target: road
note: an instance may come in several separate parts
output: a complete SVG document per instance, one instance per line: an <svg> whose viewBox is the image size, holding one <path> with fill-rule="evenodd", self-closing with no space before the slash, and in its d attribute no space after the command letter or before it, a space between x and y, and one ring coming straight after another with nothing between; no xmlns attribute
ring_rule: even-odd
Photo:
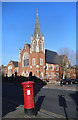
<svg viewBox="0 0 78 120"><path fill-rule="evenodd" d="M35 88L34 86L35 94L35 104L37 111L40 111L44 113L45 111L45 113L58 118L60 116L64 118L64 117L68 120L70 118L76 118L76 92L74 91L64 90L60 89L42 88L40 88L37 84ZM17 107L20 105L24 105L23 98L23 90L22 86L18 85L9 84L3 83L2 88L2 89L3 105L2 103L3 111L3 116L12 111ZM9 104L13 102L13 103L17 103L16 104L10 105L6 105L8 104L7 101L9 101Z"/></svg>
<svg viewBox="0 0 78 120"><path fill-rule="evenodd" d="M64 116L68 118L75 118L76 116L76 93L72 91L68 91L55 89L41 89L41 91L37 94L36 99L37 99L42 96L43 100L41 107L43 109L50 112L55 113L55 114Z"/></svg>

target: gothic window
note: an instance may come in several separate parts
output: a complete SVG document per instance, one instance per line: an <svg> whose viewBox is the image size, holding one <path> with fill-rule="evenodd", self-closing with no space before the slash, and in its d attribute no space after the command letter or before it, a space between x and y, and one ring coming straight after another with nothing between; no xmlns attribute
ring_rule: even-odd
<svg viewBox="0 0 78 120"><path fill-rule="evenodd" d="M43 78L43 72L40 73L40 78Z"/></svg>
<svg viewBox="0 0 78 120"><path fill-rule="evenodd" d="M12 73L12 68L11 64L8 68L8 74L11 75Z"/></svg>
<svg viewBox="0 0 78 120"><path fill-rule="evenodd" d="M40 41L40 51L42 51L42 41Z"/></svg>
<svg viewBox="0 0 78 120"><path fill-rule="evenodd" d="M59 69L58 64L56 67L56 71L60 70Z"/></svg>
<svg viewBox="0 0 78 120"><path fill-rule="evenodd" d="M54 78L54 73L51 73L51 79Z"/></svg>
<svg viewBox="0 0 78 120"><path fill-rule="evenodd" d="M27 46L25 46L25 49L27 49Z"/></svg>
<svg viewBox="0 0 78 120"><path fill-rule="evenodd" d="M40 65L43 65L43 60L44 59L40 58Z"/></svg>
<svg viewBox="0 0 78 120"><path fill-rule="evenodd" d="M54 69L52 64L51 66L51 70L53 70Z"/></svg>
<svg viewBox="0 0 78 120"><path fill-rule="evenodd" d="M26 51L23 56L23 67L30 65L29 64L29 55Z"/></svg>
<svg viewBox="0 0 78 120"><path fill-rule="evenodd" d="M35 58L33 58L32 61L32 65L35 66Z"/></svg>
<svg viewBox="0 0 78 120"><path fill-rule="evenodd" d="M9 69L9 74L12 74L12 70L11 72L12 69Z"/></svg>
<svg viewBox="0 0 78 120"><path fill-rule="evenodd" d="M34 40L33 45L33 51L37 50L36 49L36 44Z"/></svg>

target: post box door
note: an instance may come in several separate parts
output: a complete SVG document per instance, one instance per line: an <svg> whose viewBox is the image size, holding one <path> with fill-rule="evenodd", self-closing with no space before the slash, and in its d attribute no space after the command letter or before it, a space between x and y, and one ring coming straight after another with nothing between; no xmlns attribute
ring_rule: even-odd
<svg viewBox="0 0 78 120"><path fill-rule="evenodd" d="M26 85L24 95L25 99L24 97L25 108L27 109L34 108L34 99L33 86L29 86L28 88Z"/></svg>

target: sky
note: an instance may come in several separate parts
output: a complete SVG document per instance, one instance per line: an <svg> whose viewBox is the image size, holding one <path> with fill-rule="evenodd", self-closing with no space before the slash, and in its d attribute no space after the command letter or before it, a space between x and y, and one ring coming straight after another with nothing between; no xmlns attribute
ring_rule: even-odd
<svg viewBox="0 0 78 120"><path fill-rule="evenodd" d="M2 63L0 63L1 66L1 64L6 65L8 64L10 60L18 61L19 59L19 48L21 47L22 51L26 42L30 44L31 44L31 34L35 35L34 34L35 25L36 19L36 10L38 7L38 16L40 25L41 35L44 33L44 38L45 48L53 51L57 52L60 48L67 47L75 52L76 52L76 3L74 2L38 2L40 3L32 2L4 2L6 3L2 3Z"/></svg>

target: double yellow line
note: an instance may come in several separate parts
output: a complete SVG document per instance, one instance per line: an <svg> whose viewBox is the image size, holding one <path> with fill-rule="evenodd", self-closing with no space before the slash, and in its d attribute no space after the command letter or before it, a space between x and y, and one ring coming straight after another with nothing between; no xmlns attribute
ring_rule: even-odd
<svg viewBox="0 0 78 120"><path fill-rule="evenodd" d="M58 118L65 119L67 118L61 115L56 114L52 112L47 111L43 109L40 109L40 112L44 113L53 117ZM68 120L72 120L74 119L70 119Z"/></svg>

